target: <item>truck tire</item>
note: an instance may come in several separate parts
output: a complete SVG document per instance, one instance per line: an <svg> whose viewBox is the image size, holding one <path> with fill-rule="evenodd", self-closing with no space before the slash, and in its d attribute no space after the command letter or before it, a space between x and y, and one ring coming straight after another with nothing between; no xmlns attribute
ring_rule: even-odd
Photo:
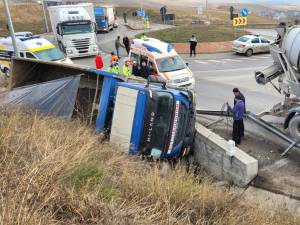
<svg viewBox="0 0 300 225"><path fill-rule="evenodd" d="M4 68L4 70L3 71L5 76L8 77L10 76L10 69L8 68Z"/></svg>
<svg viewBox="0 0 300 225"><path fill-rule="evenodd" d="M290 134L295 140L300 141L300 115L297 115L295 116L291 119L289 123L288 128Z"/></svg>
<svg viewBox="0 0 300 225"><path fill-rule="evenodd" d="M246 54L247 57L251 57L253 54L253 50L252 49L248 49L245 54Z"/></svg>

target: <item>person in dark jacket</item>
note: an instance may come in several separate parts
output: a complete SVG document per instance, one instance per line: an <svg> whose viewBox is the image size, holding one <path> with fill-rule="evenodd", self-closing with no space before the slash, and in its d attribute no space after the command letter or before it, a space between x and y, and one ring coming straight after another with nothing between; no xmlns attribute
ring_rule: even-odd
<svg viewBox="0 0 300 225"><path fill-rule="evenodd" d="M129 56L130 48L130 41L128 37L126 35L123 39L123 43L127 53Z"/></svg>
<svg viewBox="0 0 300 225"><path fill-rule="evenodd" d="M241 98L239 95L235 97L236 103L233 108L229 106L229 105L227 102L228 111L232 113L233 115L233 120L234 120L233 124L232 141L233 139L238 146L241 142L242 137L243 133L244 124L243 122L243 118L245 111L245 107L244 103Z"/></svg>
<svg viewBox="0 0 300 225"><path fill-rule="evenodd" d="M234 100L234 106L236 103L236 97L239 96L240 96L241 99L244 103L244 113L246 113L246 103L244 95L242 94L238 88L234 88L233 91L235 97ZM244 137L244 126L242 126L242 137Z"/></svg>
<svg viewBox="0 0 300 225"><path fill-rule="evenodd" d="M118 58L120 59L120 36L117 36L117 39L115 41L115 47Z"/></svg>
<svg viewBox="0 0 300 225"><path fill-rule="evenodd" d="M140 76L146 79L150 76L148 75L151 75L151 70L149 66L148 67L145 61L142 61L140 71L139 69L140 75Z"/></svg>
<svg viewBox="0 0 300 225"><path fill-rule="evenodd" d="M136 76L140 76L140 72L139 67L136 61L133 61L132 70L132 75Z"/></svg>
<svg viewBox="0 0 300 225"><path fill-rule="evenodd" d="M189 39L190 47L190 56L191 58L193 53L195 57L196 55L196 48L198 43L196 38L193 34L190 40Z"/></svg>

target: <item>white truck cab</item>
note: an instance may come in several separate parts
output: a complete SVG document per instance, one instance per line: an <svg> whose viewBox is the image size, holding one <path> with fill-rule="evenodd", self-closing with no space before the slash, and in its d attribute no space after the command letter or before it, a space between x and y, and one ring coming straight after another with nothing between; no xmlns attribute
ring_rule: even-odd
<svg viewBox="0 0 300 225"><path fill-rule="evenodd" d="M98 48L96 35L95 30L95 19L93 5L92 3L81 3L83 4L71 5L61 5L48 7L53 32L56 39L59 47L68 57L72 58L88 56L97 55L99 50Z"/></svg>
<svg viewBox="0 0 300 225"><path fill-rule="evenodd" d="M71 64L73 63L70 59L65 57L63 53L51 43L47 40L38 36L34 36L31 32L18 32L15 33L17 45L20 55L20 57L38 59L48 61L54 61L62 63L67 63ZM15 55L12 40L10 36L8 36L0 39L0 71L9 77L11 58Z"/></svg>
<svg viewBox="0 0 300 225"><path fill-rule="evenodd" d="M140 39L134 39L131 47L129 56L131 60L136 61L138 64L144 61L149 65L153 72L153 75L157 75L166 80L169 85L180 87L185 87L189 89L193 89L195 84L195 80L192 72L183 60L177 53L171 44L163 42L157 39L151 38L145 38L144 40Z"/></svg>

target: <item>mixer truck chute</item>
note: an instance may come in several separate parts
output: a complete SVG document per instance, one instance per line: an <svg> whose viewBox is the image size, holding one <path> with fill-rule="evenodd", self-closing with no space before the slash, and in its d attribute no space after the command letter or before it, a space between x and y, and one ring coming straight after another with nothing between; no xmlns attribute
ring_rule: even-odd
<svg viewBox="0 0 300 225"><path fill-rule="evenodd" d="M258 84L263 85L270 83L275 87L277 91L281 93L285 98L283 103L274 107L271 113L278 115L279 114L285 116L284 128L289 130L290 135L297 141L300 142L300 67L300 26L294 26L288 29L282 24L277 27L278 37L276 42L270 47L270 51L273 58L273 64L264 70L255 72L255 79ZM277 78L278 87L272 82Z"/></svg>

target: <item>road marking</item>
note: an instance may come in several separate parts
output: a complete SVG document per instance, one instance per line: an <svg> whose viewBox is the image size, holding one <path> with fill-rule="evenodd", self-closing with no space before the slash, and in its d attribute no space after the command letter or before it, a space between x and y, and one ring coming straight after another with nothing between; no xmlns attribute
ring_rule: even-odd
<svg viewBox="0 0 300 225"><path fill-rule="evenodd" d="M202 64L207 64L209 63L201 60L193 60L197 63Z"/></svg>
<svg viewBox="0 0 300 225"><path fill-rule="evenodd" d="M269 56L256 56L252 58L261 59L266 59L271 57Z"/></svg>
<svg viewBox="0 0 300 225"><path fill-rule="evenodd" d="M260 67L252 68L254 67L242 68L227 69L217 70L193 70L193 73L208 73L223 72L227 72L242 71L253 71L253 74L255 70L260 70L265 68L265 65L264 67Z"/></svg>
<svg viewBox="0 0 300 225"><path fill-rule="evenodd" d="M225 63L223 61L217 60L207 60L208 62L217 63Z"/></svg>
<svg viewBox="0 0 300 225"><path fill-rule="evenodd" d="M235 62L242 62L242 60L238 59L223 59L224 61Z"/></svg>

